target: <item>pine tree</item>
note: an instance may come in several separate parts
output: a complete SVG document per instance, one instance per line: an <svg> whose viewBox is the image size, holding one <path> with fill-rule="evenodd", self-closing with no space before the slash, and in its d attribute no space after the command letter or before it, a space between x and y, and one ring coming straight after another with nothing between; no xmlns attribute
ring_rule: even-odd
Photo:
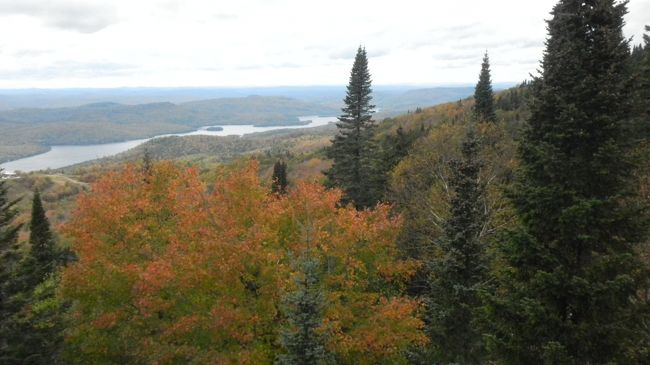
<svg viewBox="0 0 650 365"><path fill-rule="evenodd" d="M647 138L650 137L650 58L650 26L645 26L645 31L649 33L644 35L645 46L643 50L644 58L640 65L639 89L638 102L638 111L642 120L646 125L644 129L646 132L643 137Z"/></svg>
<svg viewBox="0 0 650 365"><path fill-rule="evenodd" d="M474 95L475 103L473 110L475 119L479 122L496 122L496 117L494 96L493 92L491 79L489 57L487 51L484 56L479 77L479 80L476 86Z"/></svg>
<svg viewBox="0 0 650 365"><path fill-rule="evenodd" d="M272 183L272 192L278 194L282 195L287 193L288 186L287 169L287 164L283 161L280 160L275 163L273 168Z"/></svg>
<svg viewBox="0 0 650 365"><path fill-rule="evenodd" d="M353 203L359 209L370 207L378 202L380 193L377 184L375 144L373 139L375 126L372 116L375 106L371 104L372 99L371 78L368 68L367 54L365 48L359 47L356 55L344 101L345 106L337 124L338 132L327 152L329 158L333 159L333 164L330 170L326 172L329 186L341 188L345 194L343 203Z"/></svg>
<svg viewBox="0 0 650 365"><path fill-rule="evenodd" d="M151 153L147 147L145 147L143 154L142 166L142 170L144 177L144 182L146 183L150 183L150 179L152 174L153 168L153 159Z"/></svg>
<svg viewBox="0 0 650 365"><path fill-rule="evenodd" d="M62 252L58 250L40 197L40 192L36 190L32 201L31 230L29 240L29 250L23 259L15 269L13 289L7 301L12 310L4 323L4 329L12 334L7 339L0 360L0 364L13 364L20 360L30 364L54 364L62 345L63 307L60 301L55 296L55 286L58 281L55 277L58 267L62 262Z"/></svg>
<svg viewBox="0 0 650 365"><path fill-rule="evenodd" d="M439 253L427 264L430 275L429 289L425 297L427 330L430 341L432 360L437 364L481 364L485 353L477 318L482 303L479 295L486 282L486 267L483 247L480 238L485 221L484 187L479 174L482 166L479 160L479 141L470 129L462 145L462 159L450 162L453 173L449 183L452 193L450 217L445 224L445 235L439 246Z"/></svg>
<svg viewBox="0 0 650 365"><path fill-rule="evenodd" d="M7 336L7 345L0 353L0 364L6 365L21 364L46 365L65 364L60 357L63 347L63 332L65 328L65 313L69 305L55 294L61 278L55 272L29 291L19 293L12 298L16 302L21 304L20 310L16 311L7 322L4 331L0 331L0 334Z"/></svg>
<svg viewBox="0 0 650 365"><path fill-rule="evenodd" d="M389 189L388 184L391 172L399 163L402 159L406 157L415 141L426 134L426 131L421 124L421 128L406 131L400 125L397 129L395 135L389 134L382 139L380 154L380 158L376 166L377 184L381 194L382 199L386 198Z"/></svg>
<svg viewBox="0 0 650 365"><path fill-rule="evenodd" d="M15 275L17 265L21 257L19 253L17 245L18 235L21 225L14 223L18 213L15 206L19 200L10 200L8 196L8 188L4 179L3 171L0 168L0 364L9 363L5 360L8 346L7 341L13 335L9 330L9 325L11 318L19 308L12 303L11 297L15 294L18 286Z"/></svg>
<svg viewBox="0 0 650 365"><path fill-rule="evenodd" d="M636 350L627 346L647 330L635 326L647 320L637 309L635 297L647 283L647 273L635 255L635 248L645 235L645 226L633 198L634 182L631 178L635 165L628 152L629 141L624 138L623 125L629 110L629 92L626 81L629 47L622 33L626 4L607 0L561 0L554 8L548 26L549 35L542 64L542 74L533 84L532 115L520 146L521 167L510 197L521 221L521 229L511 233L499 244L498 294L492 297L488 310L492 325L489 346L500 364L635 364L635 360L625 357Z"/></svg>
<svg viewBox="0 0 650 365"><path fill-rule="evenodd" d="M331 364L332 360L325 347L326 336L320 332L323 321L324 296L320 284L320 266L318 260L312 257L305 256L299 260L299 268L300 274L295 281L295 290L289 293L285 301L285 313L288 325L281 333L280 341L285 351L278 359L277 364L288 365L303 365L312 364L316 365Z"/></svg>
<svg viewBox="0 0 650 365"><path fill-rule="evenodd" d="M48 275L54 271L59 259L59 254L56 249L54 238L50 229L50 225L40 197L40 192L36 190L33 197L29 240L30 246L30 251L29 255L33 261L28 274L33 278L31 281L34 286L43 281Z"/></svg>
<svg viewBox="0 0 650 365"><path fill-rule="evenodd" d="M18 237L18 233L22 225L14 223L18 213L15 207L19 200L9 200L8 191L2 169L0 169L0 290L2 289L2 284L6 282L11 272L17 261L17 252L15 251ZM0 303L3 303L3 292L0 291Z"/></svg>

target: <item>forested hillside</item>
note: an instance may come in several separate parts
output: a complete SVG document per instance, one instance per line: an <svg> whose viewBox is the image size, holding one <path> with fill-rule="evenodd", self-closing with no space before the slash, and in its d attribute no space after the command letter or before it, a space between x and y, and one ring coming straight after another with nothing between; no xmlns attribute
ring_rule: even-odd
<svg viewBox="0 0 650 365"><path fill-rule="evenodd" d="M159 138L118 156L50 174L31 173L0 181L0 364L252 364L641 365L650 363L650 262L649 217L650 146L650 37L632 52L623 31L626 2L559 0L548 22L548 36L539 71L531 80L504 91L494 91L489 51L477 65L475 95L452 102L418 109L396 117L377 121L372 66L365 47L358 46L337 124L314 129L284 130L239 137L198 136Z"/></svg>
<svg viewBox="0 0 650 365"><path fill-rule="evenodd" d="M188 132L203 126L214 125L249 124L259 126L284 125L296 125L301 123L297 117L312 115L334 115L337 109L329 107L282 97L270 97L252 96L243 98L227 98L190 102L181 104L161 103L130 105L111 103L98 103L75 107L52 109L19 109L0 112L0 162L38 152L52 145L91 144L112 142L151 137L162 134Z"/></svg>
<svg viewBox="0 0 650 365"><path fill-rule="evenodd" d="M297 117L314 115L335 116L340 108L342 91L337 87L312 87L308 88L284 88L229 90L192 89L186 90L125 90L107 91L89 90L49 92L43 94L24 92L14 95L0 92L0 101L15 98L32 107L0 110L0 163L47 151L51 145L82 145L115 142L152 137L156 135L187 132L209 125L232 125L285 126L302 124ZM421 89L410 89L405 87L384 88L378 93L382 116L396 115L418 107L456 99L470 95L472 89L467 87L441 87ZM70 102L86 100L101 100L99 96L120 101L159 100L164 97L184 101L179 103L163 102L124 104L113 102L98 102L76 106L45 108L51 99L54 104L65 103L67 94ZM200 96L240 94L259 91L263 95L194 100ZM39 98L44 98L43 103L38 103Z"/></svg>

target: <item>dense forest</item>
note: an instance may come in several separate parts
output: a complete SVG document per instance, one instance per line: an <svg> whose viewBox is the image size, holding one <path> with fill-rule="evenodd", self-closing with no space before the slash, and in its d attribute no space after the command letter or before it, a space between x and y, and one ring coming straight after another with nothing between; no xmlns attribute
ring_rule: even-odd
<svg viewBox="0 0 650 365"><path fill-rule="evenodd" d="M650 192L650 35L633 47L623 35L626 2L559 0L548 21L548 36L539 71L531 80L499 93L493 90L489 52L477 66L475 96L376 121L371 68L365 47L358 47L338 124L313 131L284 131L247 138L194 137L158 139L98 166L79 166L68 174L43 178L36 174L0 181L0 364L380 364L627 365L650 363L650 245L648 240ZM33 199L19 199L22 192Z"/></svg>

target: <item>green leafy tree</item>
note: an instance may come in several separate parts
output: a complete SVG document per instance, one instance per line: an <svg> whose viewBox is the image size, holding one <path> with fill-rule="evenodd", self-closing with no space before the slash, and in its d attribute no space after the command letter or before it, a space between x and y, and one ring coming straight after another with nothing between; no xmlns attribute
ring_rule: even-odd
<svg viewBox="0 0 650 365"><path fill-rule="evenodd" d="M327 152L328 157L333 159L333 165L326 173L329 186L341 188L344 192L343 203L352 203L359 209L370 207L377 203L379 192L376 170L377 159L376 148L374 141L375 123L372 118L375 106L371 104L372 100L371 77L368 67L368 62L365 48L359 47L356 55L344 101L345 106L337 124L338 132Z"/></svg>
<svg viewBox="0 0 650 365"><path fill-rule="evenodd" d="M273 193L281 194L282 195L287 193L288 185L287 168L287 164L283 161L279 160L274 164L273 169L272 181L272 185L271 189Z"/></svg>
<svg viewBox="0 0 650 365"><path fill-rule="evenodd" d="M285 310L288 326L282 331L280 341L285 352L279 356L277 363L283 365L332 364L332 359L326 348L326 336L322 330L324 305L325 299L321 286L320 273L320 266L318 260L312 257L304 257L299 260L299 274L295 280L295 289L285 297Z"/></svg>
<svg viewBox="0 0 650 365"><path fill-rule="evenodd" d="M486 223L484 188L480 178L481 164L479 156L479 141L475 134L470 130L461 146L462 158L450 161L451 174L450 187L453 193L450 203L450 216L444 225L444 236L439 245L437 254L428 262L430 277L429 289L425 297L427 330L430 339L431 353L435 364L481 364L484 356L484 347L477 318L481 307L480 292L486 281L486 267L483 247L480 238Z"/></svg>
<svg viewBox="0 0 650 365"><path fill-rule="evenodd" d="M496 278L499 286L488 308L492 325L488 345L499 364L635 364L634 353L642 351L629 345L648 330L636 325L647 321L637 304L644 303L636 298L648 281L647 273L634 250L646 235L643 217L633 196L637 186L632 178L635 166L623 125L629 113L630 92L627 85L629 46L622 32L626 4L608 0L561 0L553 9L542 67L542 74L533 84L532 115L520 146L520 170L511 194L522 228L509 233L499 246L500 259Z"/></svg>
<svg viewBox="0 0 650 365"><path fill-rule="evenodd" d="M473 110L475 119L480 122L496 122L496 118L495 103L491 79L489 57L487 52L486 52L483 59L478 82L475 89L474 97L475 101L474 110Z"/></svg>

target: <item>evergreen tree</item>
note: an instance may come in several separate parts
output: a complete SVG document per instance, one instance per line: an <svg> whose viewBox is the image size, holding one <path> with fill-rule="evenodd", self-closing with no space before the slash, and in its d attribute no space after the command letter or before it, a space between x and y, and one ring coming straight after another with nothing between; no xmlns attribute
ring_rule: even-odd
<svg viewBox="0 0 650 365"><path fill-rule="evenodd" d="M15 293L18 286L16 278L16 268L21 257L18 250L17 243L18 235L21 225L14 222L18 213L15 206L19 200L9 200L8 191L2 170L0 168L0 364L9 363L5 361L8 346L8 340L12 335L9 324L12 316L18 310L11 299Z"/></svg>
<svg viewBox="0 0 650 365"><path fill-rule="evenodd" d="M432 360L437 364L482 364L484 349L477 319L481 306L480 293L486 281L486 269L483 246L480 240L481 233L486 221L484 197L484 188L479 175L482 166L479 160L479 141L471 130L462 144L462 159L450 162L453 173L450 182L452 193L450 216L445 225L445 236L439 246L439 253L427 264L430 275L429 289L426 296L426 313L427 333L430 338Z"/></svg>
<svg viewBox="0 0 650 365"><path fill-rule="evenodd" d="M44 280L48 275L54 271L60 258L55 246L54 238L50 229L50 225L40 197L40 193L37 189L33 195L30 229L31 229L29 238L31 262L25 275L31 276L30 287L33 287Z"/></svg>
<svg viewBox="0 0 650 365"><path fill-rule="evenodd" d="M643 50L643 59L639 67L639 80L637 104L637 110L641 121L644 125L644 132L643 137L646 138L650 137L650 31L650 26L645 26L645 31L649 33L649 34L644 34L644 38L645 46Z"/></svg>
<svg viewBox="0 0 650 365"><path fill-rule="evenodd" d="M142 171L144 176L144 182L148 184L152 173L153 165L153 159L149 150L146 146L143 153L142 167Z"/></svg>
<svg viewBox="0 0 650 365"><path fill-rule="evenodd" d="M11 310L4 323L4 330L12 335L7 337L6 345L0 356L0 364L13 364L19 362L31 364L55 364L62 345L63 307L60 301L56 298L55 291L58 280L54 277L57 269L62 260L63 253L56 248L55 242L38 190L35 190L33 199L29 241L30 247L28 252L16 268L14 275L14 284L7 303Z"/></svg>
<svg viewBox="0 0 650 365"><path fill-rule="evenodd" d="M22 225L14 223L18 213L15 207L19 200L9 200L8 191L2 169L0 169L0 306L4 301L4 285L8 280L17 261L17 257L16 246L18 237L18 233Z"/></svg>
<svg viewBox="0 0 650 365"><path fill-rule="evenodd" d="M325 347L326 336L319 331L323 321L324 296L320 284L319 262L314 257L302 257L299 262L300 275L295 280L295 290L289 293L285 300L285 310L288 326L282 331L280 341L285 351L278 359L277 364L288 365L313 365L331 364L332 360Z"/></svg>
<svg viewBox="0 0 650 365"><path fill-rule="evenodd" d="M378 180L377 186L379 187L382 199L386 198L388 191L388 183L391 172L400 161L407 156L412 146L418 138L425 135L427 131L421 124L421 128L414 129L406 132L402 126L398 127L394 135L389 134L382 139L380 155L381 157L377 165L377 171L376 173Z"/></svg>
<svg viewBox="0 0 650 365"><path fill-rule="evenodd" d="M626 4L608 0L561 0L554 8L548 26L549 35L542 64L542 74L533 84L532 115L520 146L521 167L510 197L519 217L521 229L510 233L499 245L500 261L496 278L499 286L488 307L492 325L489 344L499 364L633 364L637 361L626 357L636 351L626 345L648 330L635 326L647 319L637 309L635 297L647 283L647 274L635 254L635 248L645 235L645 226L633 199L634 182L631 178L635 164L631 159L622 125L629 113L629 92L626 81L629 47L622 33Z"/></svg>
<svg viewBox="0 0 650 365"><path fill-rule="evenodd" d="M19 293L12 298L15 302L22 304L19 311L14 314L7 323L6 331L8 342L3 352L1 350L0 363L9 365L18 364L45 365L66 364L60 357L63 347L63 332L65 328L65 311L69 306L56 293L60 279L56 273L49 276L35 287L28 291Z"/></svg>
<svg viewBox="0 0 650 365"><path fill-rule="evenodd" d="M21 225L14 223L18 213L15 206L19 200L9 200L8 191L2 169L0 169L0 306L4 301L5 296L3 291L4 285L9 278L18 258L16 250L18 235Z"/></svg>
<svg viewBox="0 0 650 365"><path fill-rule="evenodd" d="M475 103L473 111L475 119L479 122L496 122L496 117L494 96L493 92L491 79L489 57L487 51L484 56L479 77L479 80L476 86L474 95Z"/></svg>
<svg viewBox="0 0 650 365"><path fill-rule="evenodd" d="M371 117L375 106L371 104L372 99L371 78L368 68L367 54L365 48L359 47L356 55L344 101L345 106L337 124L338 132L327 152L328 157L333 159L333 165L326 173L329 186L342 188L344 195L344 203L353 203L359 209L369 207L377 203L380 194L377 181L376 167L377 161L373 137L375 128L375 124Z"/></svg>
<svg viewBox="0 0 650 365"><path fill-rule="evenodd" d="M272 193L282 194L282 195L287 193L288 186L287 169L287 164L283 161L280 160L275 163L273 168L272 183Z"/></svg>

